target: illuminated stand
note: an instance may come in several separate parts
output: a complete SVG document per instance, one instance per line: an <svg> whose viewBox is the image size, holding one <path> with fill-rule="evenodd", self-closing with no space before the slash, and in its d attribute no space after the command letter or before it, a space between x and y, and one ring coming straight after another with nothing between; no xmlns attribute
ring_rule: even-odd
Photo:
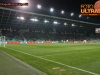
<svg viewBox="0 0 100 75"><path fill-rule="evenodd" d="M1 36L0 39L0 46L6 47L4 46L6 46L5 37L6 36Z"/></svg>

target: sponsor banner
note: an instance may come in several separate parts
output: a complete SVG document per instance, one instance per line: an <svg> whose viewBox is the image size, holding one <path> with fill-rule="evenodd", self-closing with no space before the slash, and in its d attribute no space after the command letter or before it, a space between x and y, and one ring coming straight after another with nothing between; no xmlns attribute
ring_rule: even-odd
<svg viewBox="0 0 100 75"><path fill-rule="evenodd" d="M78 44L83 44L83 41L78 41Z"/></svg>
<svg viewBox="0 0 100 75"><path fill-rule="evenodd" d="M38 44L38 42L34 42L30 41L31 42L27 42L27 44Z"/></svg>
<svg viewBox="0 0 100 75"><path fill-rule="evenodd" d="M42 41L37 42L40 44L41 44L44 42Z"/></svg>
<svg viewBox="0 0 100 75"><path fill-rule="evenodd" d="M52 41L52 43L58 43L58 41Z"/></svg>
<svg viewBox="0 0 100 75"><path fill-rule="evenodd" d="M95 41L91 42L94 43L98 43Z"/></svg>
<svg viewBox="0 0 100 75"><path fill-rule="evenodd" d="M44 41L43 44L52 44L52 42L50 41Z"/></svg>
<svg viewBox="0 0 100 75"><path fill-rule="evenodd" d="M49 44L58 43L58 41L46 41L42 42L44 41L40 42L35 42L29 41L25 43L26 44ZM68 44L83 44L83 41L69 41ZM6 42L6 44L24 44L23 42L15 41L17 42L12 42L8 41L10 42ZM88 44L93 43L100 43L96 41L87 41L86 43Z"/></svg>
<svg viewBox="0 0 100 75"><path fill-rule="evenodd" d="M69 41L68 44L74 44L74 42L73 41Z"/></svg>
<svg viewBox="0 0 100 75"><path fill-rule="evenodd" d="M75 44L79 42L78 41L74 41Z"/></svg>
<svg viewBox="0 0 100 75"><path fill-rule="evenodd" d="M90 41L85 42L88 44L90 44Z"/></svg>
<svg viewBox="0 0 100 75"><path fill-rule="evenodd" d="M7 42L7 44L22 44L19 42Z"/></svg>

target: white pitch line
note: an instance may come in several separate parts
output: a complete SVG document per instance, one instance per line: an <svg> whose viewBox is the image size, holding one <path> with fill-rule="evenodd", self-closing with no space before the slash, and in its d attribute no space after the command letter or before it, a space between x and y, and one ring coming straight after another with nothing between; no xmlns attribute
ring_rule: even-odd
<svg viewBox="0 0 100 75"><path fill-rule="evenodd" d="M28 55L41 59L55 63L60 65L68 67L74 69L87 73L94 75L99 75L99 74L89 71L75 67L61 63L51 60L37 56L27 53L16 50L14 49L8 48L6 48L11 50L14 51Z"/></svg>

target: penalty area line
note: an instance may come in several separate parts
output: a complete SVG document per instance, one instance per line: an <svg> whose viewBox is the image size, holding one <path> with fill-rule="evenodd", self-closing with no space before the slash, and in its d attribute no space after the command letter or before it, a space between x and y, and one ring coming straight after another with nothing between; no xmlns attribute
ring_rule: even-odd
<svg viewBox="0 0 100 75"><path fill-rule="evenodd" d="M18 52L24 54L35 57L41 59L51 62L64 66L77 70L90 74L95 75L99 75L99 74L89 71L75 67L68 65L58 62L51 60L38 56L37 56L27 53L13 49L5 47L7 48L5 49L10 49L10 50Z"/></svg>

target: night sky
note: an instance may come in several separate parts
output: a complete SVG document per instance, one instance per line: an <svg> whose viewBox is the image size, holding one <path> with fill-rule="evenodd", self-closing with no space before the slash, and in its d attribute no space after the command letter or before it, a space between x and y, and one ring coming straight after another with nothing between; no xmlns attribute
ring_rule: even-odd
<svg viewBox="0 0 100 75"><path fill-rule="evenodd" d="M88 17L83 17L79 19L78 15L80 14L80 5L83 4L96 4L94 3L98 0L87 0L89 1L85 0L28 0L30 5L30 7L25 9L24 8L16 7L11 7L11 6L8 8L12 8L22 10L30 11L36 13L49 15L61 17L72 19L77 20L85 21L95 23L100 23L100 22L99 19L100 21L100 16L94 17L89 17L89 19L86 18ZM0 2L7 3L8 2L15 3L21 0L0 0ZM54 13L50 13L49 10L52 6L53 7L55 11ZM42 7L42 9L40 10L36 8L37 4L40 4ZM65 11L65 14L63 15L60 13L62 9L63 10ZM72 17L70 15L71 11L72 12L76 14Z"/></svg>

